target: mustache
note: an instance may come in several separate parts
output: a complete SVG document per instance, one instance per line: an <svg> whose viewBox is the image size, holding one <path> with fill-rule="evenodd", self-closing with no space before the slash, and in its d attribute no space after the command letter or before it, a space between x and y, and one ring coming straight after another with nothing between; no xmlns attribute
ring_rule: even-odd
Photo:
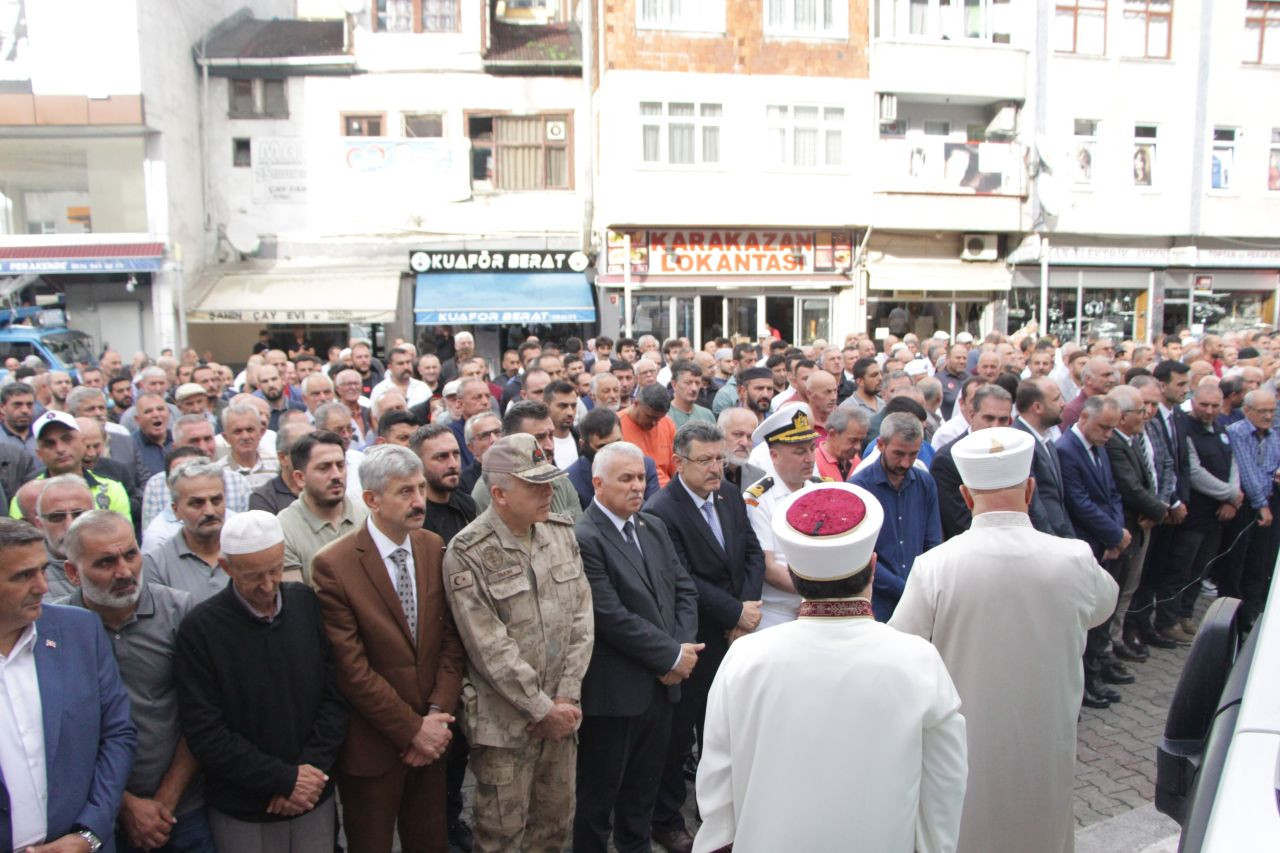
<svg viewBox="0 0 1280 853"><path fill-rule="evenodd" d="M407 513L406 518L413 519L425 517L425 509L421 508L414 508Z"/></svg>

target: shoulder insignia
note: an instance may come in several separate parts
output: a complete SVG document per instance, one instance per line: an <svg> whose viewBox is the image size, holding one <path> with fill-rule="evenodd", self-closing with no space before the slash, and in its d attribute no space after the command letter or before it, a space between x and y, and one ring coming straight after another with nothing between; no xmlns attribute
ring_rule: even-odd
<svg viewBox="0 0 1280 853"><path fill-rule="evenodd" d="M574 520L566 514L552 511L548 513L548 521L569 526L575 526Z"/></svg>
<svg viewBox="0 0 1280 853"><path fill-rule="evenodd" d="M809 478L808 482L817 483L834 482L833 478L826 476L814 476Z"/></svg>
<svg viewBox="0 0 1280 853"><path fill-rule="evenodd" d="M746 494L754 498L759 498L774 485L774 481L772 477L766 476L746 490Z"/></svg>
<svg viewBox="0 0 1280 853"><path fill-rule="evenodd" d="M486 568L498 566L502 563L504 554L503 549L495 543L490 543L483 548L480 553L480 561Z"/></svg>
<svg viewBox="0 0 1280 853"><path fill-rule="evenodd" d="M468 571L454 573L450 579L451 588L455 591L471 587L474 583L474 576L472 572Z"/></svg>

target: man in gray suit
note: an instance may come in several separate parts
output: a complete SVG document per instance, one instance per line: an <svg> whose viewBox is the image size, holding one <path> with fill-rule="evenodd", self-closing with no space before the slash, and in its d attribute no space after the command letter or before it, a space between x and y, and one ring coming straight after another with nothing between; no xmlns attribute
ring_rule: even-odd
<svg viewBox="0 0 1280 853"><path fill-rule="evenodd" d="M1040 511L1030 513L1041 532L1066 538L1074 538L1075 534L1066 509L1061 469L1051 430L1060 423L1064 403L1060 387L1054 381L1042 377L1023 381L1018 385L1015 403L1018 414L1013 426L1031 434L1036 440L1032 466L1032 473L1036 484L1033 502L1039 505Z"/></svg>
<svg viewBox="0 0 1280 853"><path fill-rule="evenodd" d="M591 661L582 685L582 723L579 735L576 811L573 832L574 853L606 853L611 832L618 853L637 853L650 850L651 819L666 758L674 708L680 698L680 683L690 677L704 644L696 643L698 590L681 562L660 518L641 512L645 487L644 453L628 442L617 442L600 449L593 463L595 498L575 527L583 566L590 585L597 630Z"/></svg>

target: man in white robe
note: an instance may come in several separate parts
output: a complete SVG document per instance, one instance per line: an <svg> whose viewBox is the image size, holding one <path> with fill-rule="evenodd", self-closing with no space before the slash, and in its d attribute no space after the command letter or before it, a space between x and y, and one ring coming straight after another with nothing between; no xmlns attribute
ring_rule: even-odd
<svg viewBox="0 0 1280 853"><path fill-rule="evenodd" d="M965 723L954 687L934 647L874 621L870 605L875 545L884 513L870 492L848 483L821 483L797 492L778 505L772 519L774 535L785 545L791 579L802 596L798 619L734 641L711 687L696 788L703 823L695 839L694 851L717 851L731 844L736 853L806 852L931 853L955 850L965 786L966 766Z"/></svg>
<svg viewBox="0 0 1280 853"><path fill-rule="evenodd" d="M1032 529L1027 510L1035 482L1029 475L1035 440L1028 434L1012 428L995 428L971 434L953 446L953 457L964 484L961 491L973 514L972 528L917 558L889 626L930 639L942 656L960 694L968 727L969 779L958 848L963 853L1056 853L1073 850L1073 790L1077 726L1084 684L1081 658L1088 628L1103 624L1115 608L1117 583L1096 563L1086 542L1050 536Z"/></svg>

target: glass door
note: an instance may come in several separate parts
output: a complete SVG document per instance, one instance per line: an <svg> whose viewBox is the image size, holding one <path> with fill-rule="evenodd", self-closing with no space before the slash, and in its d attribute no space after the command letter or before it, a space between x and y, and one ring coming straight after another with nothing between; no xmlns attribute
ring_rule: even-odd
<svg viewBox="0 0 1280 853"><path fill-rule="evenodd" d="M756 297L729 297L725 299L726 317L726 332L729 337L740 336L754 342L759 328L759 313L758 306L760 300Z"/></svg>
<svg viewBox="0 0 1280 853"><path fill-rule="evenodd" d="M811 344L814 340L822 339L832 344L830 336L830 325L832 310L832 299L828 297L796 297L796 315L798 319L794 340L797 345Z"/></svg>
<svg viewBox="0 0 1280 853"><path fill-rule="evenodd" d="M669 337L682 338L687 338L695 348L699 345L696 334L697 328L697 297L691 296L672 296L673 308L672 312L673 324Z"/></svg>
<svg viewBox="0 0 1280 853"><path fill-rule="evenodd" d="M633 321L632 326L632 337L637 338L645 334L651 334L661 340L669 336L670 320L670 296L643 294L632 294Z"/></svg>

